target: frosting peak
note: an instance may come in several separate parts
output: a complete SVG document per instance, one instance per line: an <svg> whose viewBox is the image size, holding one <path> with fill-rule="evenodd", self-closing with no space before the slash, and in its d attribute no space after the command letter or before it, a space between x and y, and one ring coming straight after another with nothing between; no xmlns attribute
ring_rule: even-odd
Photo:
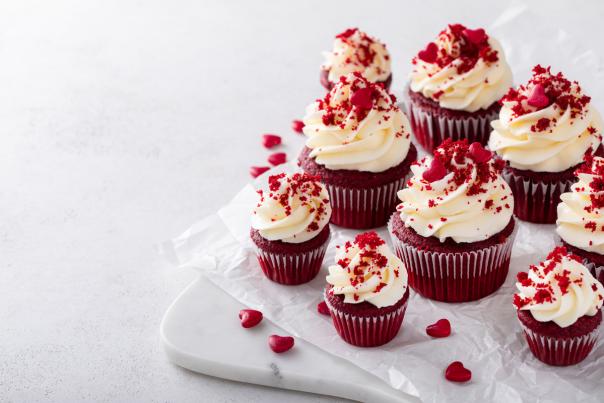
<svg viewBox="0 0 604 403"><path fill-rule="evenodd" d="M402 298L407 290L407 272L401 260L393 254L385 243L376 232L371 231L356 236L354 242L347 242L342 246L338 245L335 258L336 264L329 267L329 274L326 278L327 282L333 286L331 292L344 295L344 302L354 304L366 301L379 308L394 305Z"/></svg>
<svg viewBox="0 0 604 403"><path fill-rule="evenodd" d="M331 207L328 193L324 185L319 182L320 178L304 173L296 173L292 175L281 174L269 176L268 180L269 190L258 190L259 201L253 212L252 219L252 227L259 231L260 235L266 239L273 241L279 240L288 243L300 243L315 238L328 223L331 215Z"/></svg>

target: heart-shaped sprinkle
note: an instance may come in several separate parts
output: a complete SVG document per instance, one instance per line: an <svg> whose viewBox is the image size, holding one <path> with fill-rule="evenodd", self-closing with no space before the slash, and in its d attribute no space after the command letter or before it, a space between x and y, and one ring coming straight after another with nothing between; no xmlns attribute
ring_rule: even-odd
<svg viewBox="0 0 604 403"><path fill-rule="evenodd" d="M352 104L360 109L367 110L371 109L373 106L372 92L373 92L372 88L366 87L367 88L362 88L355 91L351 96L350 101Z"/></svg>
<svg viewBox="0 0 604 403"><path fill-rule="evenodd" d="M450 322L446 319L441 319L436 322L426 327L426 332L429 336L433 337L438 338L448 337L451 333L451 327Z"/></svg>
<svg viewBox="0 0 604 403"><path fill-rule="evenodd" d="M282 164L286 162L286 154L282 152L272 153L268 158L268 162L274 166Z"/></svg>
<svg viewBox="0 0 604 403"><path fill-rule="evenodd" d="M423 179L431 183L440 179L444 178L447 173L446 168L442 162L439 158L434 157L431 162L430 167L424 171L422 175Z"/></svg>
<svg viewBox="0 0 604 403"><path fill-rule="evenodd" d="M270 169L270 167L262 166L252 166L251 168L250 166L249 172L252 177L255 178L259 176Z"/></svg>
<svg viewBox="0 0 604 403"><path fill-rule="evenodd" d="M540 109L546 107L550 105L550 101L548 97L545 93L544 87L540 84L536 84L533 88L528 98L527 103L532 106L536 107Z"/></svg>
<svg viewBox="0 0 604 403"><path fill-rule="evenodd" d="M294 345L294 338L290 336L286 336L270 335L268 341L269 347L276 353L282 353L291 349Z"/></svg>
<svg viewBox="0 0 604 403"><path fill-rule="evenodd" d="M477 163L484 163L490 160L492 156L492 152L486 149L478 142L473 142L469 147L469 153L473 160Z"/></svg>
<svg viewBox="0 0 604 403"><path fill-rule="evenodd" d="M462 35L470 42L476 45L480 45L481 44L487 40L487 36L484 29L480 28L474 30L470 29L466 29L462 31Z"/></svg>
<svg viewBox="0 0 604 403"><path fill-rule="evenodd" d="M281 137L277 135L273 134L264 134L262 137L262 143L264 147L269 149L280 144L281 144Z"/></svg>
<svg viewBox="0 0 604 403"><path fill-rule="evenodd" d="M244 309L239 312L239 316L241 323L242 327L246 328L250 328L255 326L259 324L263 319L263 315L260 311L249 309Z"/></svg>
<svg viewBox="0 0 604 403"><path fill-rule="evenodd" d="M471 371L464 367L463 363L459 361L455 361L448 366L445 372L445 378L450 381L455 382L466 382L470 380L472 375Z"/></svg>
<svg viewBox="0 0 604 403"><path fill-rule="evenodd" d="M425 49L420 51L417 56L419 59L427 63L433 63L437 60L438 46L433 42L429 42Z"/></svg>
<svg viewBox="0 0 604 403"><path fill-rule="evenodd" d="M293 120L292 123L292 130L298 133L303 133L303 129L305 126L304 122L300 120Z"/></svg>
<svg viewBox="0 0 604 403"><path fill-rule="evenodd" d="M317 306L317 310L320 314L324 315L329 316L331 315L328 307L325 301L321 301Z"/></svg>

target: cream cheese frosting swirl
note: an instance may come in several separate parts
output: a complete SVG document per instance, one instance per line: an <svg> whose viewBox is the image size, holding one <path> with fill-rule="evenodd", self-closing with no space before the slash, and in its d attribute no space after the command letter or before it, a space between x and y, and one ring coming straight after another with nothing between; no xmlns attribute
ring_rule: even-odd
<svg viewBox="0 0 604 403"><path fill-rule="evenodd" d="M258 190L259 201L253 211L252 218L252 227L257 230L263 238L272 241L282 241L288 243L300 243L310 240L320 233L329 222L331 215L331 207L327 190L324 185L319 182L320 178L311 175L298 173L291 175L281 174L269 176L268 182L269 186L268 190Z"/></svg>
<svg viewBox="0 0 604 403"><path fill-rule="evenodd" d="M329 273L326 278L327 282L333 286L331 292L337 295L344 295L344 302L354 304L366 301L379 308L395 305L404 295L407 290L407 271L402 262L396 255L392 253L386 244L374 231L357 235L354 242L348 242L342 246L337 246L335 259L336 264L329 267Z"/></svg>
<svg viewBox="0 0 604 403"><path fill-rule="evenodd" d="M321 69L328 71L328 81L336 83L341 76L345 76L354 72L361 72L370 82L382 82L387 80L391 73L391 62L389 53L384 44L362 32L357 28L351 28L337 35L331 52L324 52L325 61Z"/></svg>
<svg viewBox="0 0 604 403"><path fill-rule="evenodd" d="M584 316L594 316L601 309L604 298L604 289L601 283L597 281L583 264L578 256L569 254L564 247L557 247L550 253L545 261L536 266L531 266L528 272L518 272L516 286L519 292L514 295L514 305L520 310L529 310L536 321L543 322L552 321L563 328L573 325L577 320Z"/></svg>
<svg viewBox="0 0 604 403"><path fill-rule="evenodd" d="M584 250L604 255L604 158L588 156L585 162L575 173L579 181L571 186L571 191L561 195L561 200L557 208L557 232L564 241L571 245Z"/></svg>
<svg viewBox="0 0 604 403"><path fill-rule="evenodd" d="M410 75L410 89L415 92L421 92L424 97L434 100L443 108L473 112L482 109L487 109L501 98L508 90L512 83L512 74L500 44L497 40L486 35L483 29L471 30L460 24L452 24L440 33L436 41L431 43L413 59L413 69Z"/></svg>
<svg viewBox="0 0 604 403"><path fill-rule="evenodd" d="M311 149L310 157L315 159L317 163L333 170L341 169L374 172L381 172L400 164L406 158L410 145L410 133L408 119L396 105L396 99L385 90L381 85L370 83L359 73L353 73L342 78L324 98L318 100L307 107L304 119L304 133L308 138L305 146Z"/></svg>
<svg viewBox="0 0 604 403"><path fill-rule="evenodd" d="M493 129L489 141L489 148L496 152L514 168L539 172L561 172L581 163L586 152L593 153L601 145L602 118L590 102L590 97L584 95L578 83L567 80L561 73L553 74L549 67L545 68L538 65L533 70L533 76L527 84L511 90L501 101L502 105L499 118L491 123Z"/></svg>
<svg viewBox="0 0 604 403"><path fill-rule="evenodd" d="M452 142L449 138L436 150L433 158L426 157L411 167L413 174L406 187L397 193L401 202L397 207L401 219L405 225L424 237L437 237L442 242L449 238L458 243L465 243L481 241L487 239L501 231L509 224L513 213L514 201L511 189L500 174L504 165L501 160L492 161L492 152L484 149L478 142L468 146L466 141Z"/></svg>

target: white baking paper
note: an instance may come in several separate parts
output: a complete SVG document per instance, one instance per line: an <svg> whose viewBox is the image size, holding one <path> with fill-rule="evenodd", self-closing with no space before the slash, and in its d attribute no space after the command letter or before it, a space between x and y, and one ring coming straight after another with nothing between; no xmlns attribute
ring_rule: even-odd
<svg viewBox="0 0 604 403"><path fill-rule="evenodd" d="M215 214L195 224L181 236L169 242L166 249L179 265L197 267L213 282L249 307L261 310L265 316L288 332L356 365L380 378L393 387L426 402L449 402L482 401L486 402L579 401L602 401L604 397L604 347L601 340L584 363L568 368L550 367L536 360L528 349L511 302L514 286L515 273L543 259L555 244L554 226L520 223L508 277L503 287L493 295L476 302L452 304L434 302L421 297L412 292L401 332L392 342L382 347L366 349L353 347L341 341L328 317L317 314L316 305L321 301L326 267L333 262L334 246L352 238L359 232L332 226L332 238L321 273L310 283L298 286L284 286L273 283L264 277L256 260L249 237L250 212L257 198L252 185L248 185L227 205ZM488 32L501 40L518 83L526 81L534 64L552 64L554 71L562 70L570 78L580 80L598 107L604 99L604 70L594 52L582 49L562 31L544 27L539 18L520 6L509 10L493 23ZM445 380L444 371L448 364L458 359L474 372L470 383L454 384ZM447 339L433 339L426 335L425 327L441 318L449 318L454 332ZM382 228L377 231L390 243L386 229ZM296 170L292 164L278 170Z"/></svg>

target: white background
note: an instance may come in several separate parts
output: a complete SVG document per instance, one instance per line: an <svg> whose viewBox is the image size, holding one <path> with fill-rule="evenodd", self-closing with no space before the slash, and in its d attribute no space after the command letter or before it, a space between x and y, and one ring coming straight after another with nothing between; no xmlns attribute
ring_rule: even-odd
<svg viewBox="0 0 604 403"><path fill-rule="evenodd" d="M341 1L267 2L103 1L30 1L0 2L0 401L152 401L287 402L329 401L333 399L224 381L187 372L168 363L159 344L158 327L165 309L195 274L174 269L155 253L157 244L176 235L194 221L218 209L247 182L249 165L263 165L268 152L259 145L262 132L280 133L291 151L303 141L289 130L291 120L302 116L305 105L323 94L317 77L322 50L330 49L334 34L356 25L386 42L393 57L394 89L400 91L409 68L409 58L449 22L463 22L472 27L487 26L511 3L504 1L374 1ZM562 28L604 57L601 41L604 2L538 1L530 6L540 17L534 25L547 24Z"/></svg>

